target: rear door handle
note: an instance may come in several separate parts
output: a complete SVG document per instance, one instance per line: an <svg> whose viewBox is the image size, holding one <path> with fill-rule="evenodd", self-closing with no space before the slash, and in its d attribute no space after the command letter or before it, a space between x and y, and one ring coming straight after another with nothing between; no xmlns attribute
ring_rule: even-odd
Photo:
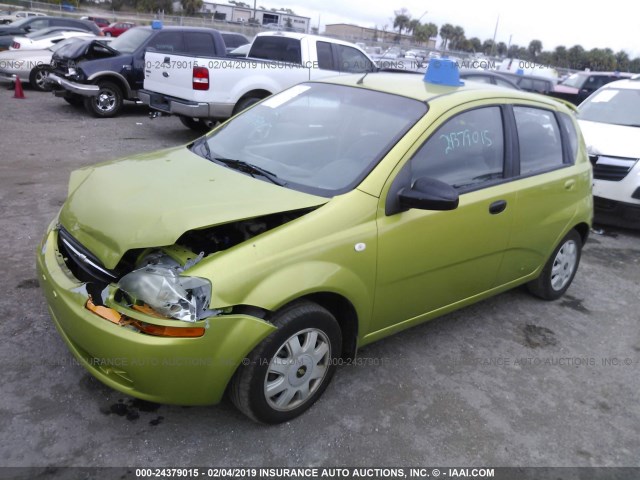
<svg viewBox="0 0 640 480"><path fill-rule="evenodd" d="M500 213L506 209L507 203L505 200L499 200L492 203L489 208L489 212L492 214L496 214Z"/></svg>

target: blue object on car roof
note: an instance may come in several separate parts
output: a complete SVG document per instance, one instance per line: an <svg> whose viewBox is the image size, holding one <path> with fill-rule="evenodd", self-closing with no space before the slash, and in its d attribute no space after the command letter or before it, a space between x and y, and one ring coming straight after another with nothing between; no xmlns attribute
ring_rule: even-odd
<svg viewBox="0 0 640 480"><path fill-rule="evenodd" d="M464 82L460 80L459 68L456 62L450 59L444 58L432 58L429 62L427 70L424 77L424 82L446 86L463 86Z"/></svg>

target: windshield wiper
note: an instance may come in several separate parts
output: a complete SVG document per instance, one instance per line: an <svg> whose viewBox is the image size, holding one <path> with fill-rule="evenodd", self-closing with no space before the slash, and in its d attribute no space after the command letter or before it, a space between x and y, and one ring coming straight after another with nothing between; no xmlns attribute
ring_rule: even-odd
<svg viewBox="0 0 640 480"><path fill-rule="evenodd" d="M273 183L279 186L286 185L286 182L279 181L277 175L267 170L260 167L241 160L232 159L220 157L215 157L212 159L224 164L229 167L245 173L249 173L253 178L255 173L266 178Z"/></svg>
<svg viewBox="0 0 640 480"><path fill-rule="evenodd" d="M267 170L260 167L241 160L232 159L221 157L214 157L209 146L206 138L205 137L201 143L204 148L204 157L210 161L221 163L233 169L249 174L255 178L255 174L261 175L273 183L279 186L283 186L287 183L278 179L277 175Z"/></svg>

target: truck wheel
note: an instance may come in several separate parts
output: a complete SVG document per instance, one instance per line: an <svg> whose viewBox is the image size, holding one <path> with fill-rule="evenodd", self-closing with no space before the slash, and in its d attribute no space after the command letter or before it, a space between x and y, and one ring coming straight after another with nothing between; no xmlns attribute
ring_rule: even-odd
<svg viewBox="0 0 640 480"><path fill-rule="evenodd" d="M68 103L73 106L76 107L83 105L84 99L80 96L76 94L70 93L66 93L62 98Z"/></svg>
<svg viewBox="0 0 640 480"><path fill-rule="evenodd" d="M122 93L120 87L112 82L105 81L98 83L100 89L97 96L84 98L84 105L86 110L94 116L102 118L108 118L116 116L121 110L123 103Z"/></svg>
<svg viewBox="0 0 640 480"><path fill-rule="evenodd" d="M262 98L254 97L247 97L238 102L235 106L233 112L234 115L241 112L249 107L262 100Z"/></svg>
<svg viewBox="0 0 640 480"><path fill-rule="evenodd" d="M231 399L238 409L254 420L271 424L287 421L301 414L317 401L329 384L341 354L342 337L340 327L332 314L320 305L310 302L297 302L278 312L272 321L278 329L257 346L243 362L234 376L230 388Z"/></svg>
<svg viewBox="0 0 640 480"><path fill-rule="evenodd" d="M36 90L41 91L50 91L51 87L45 83L47 77L50 71L50 68L46 66L40 65L32 69L29 76L30 85Z"/></svg>
<svg viewBox="0 0 640 480"><path fill-rule="evenodd" d="M208 132L216 126L217 121L209 119L200 119L189 117L179 116L180 120L184 126L195 131L204 133Z"/></svg>
<svg viewBox="0 0 640 480"><path fill-rule="evenodd" d="M582 240L580 236L576 230L571 230L562 240L556 248L538 278L528 283L527 288L534 295L545 300L556 300L564 294L571 284L577 270L581 256Z"/></svg>

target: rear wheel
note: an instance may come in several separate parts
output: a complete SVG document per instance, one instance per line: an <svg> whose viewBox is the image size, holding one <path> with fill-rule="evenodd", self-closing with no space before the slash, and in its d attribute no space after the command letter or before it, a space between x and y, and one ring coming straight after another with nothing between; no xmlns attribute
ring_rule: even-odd
<svg viewBox="0 0 640 480"><path fill-rule="evenodd" d="M30 83L33 88L39 91L48 91L52 88L46 83L46 79L50 71L49 67L42 65L35 67L31 70L29 78Z"/></svg>
<svg viewBox="0 0 640 480"><path fill-rule="evenodd" d="M239 101L234 108L233 113L234 115L246 109L262 100L262 98L256 97L248 97Z"/></svg>
<svg viewBox="0 0 640 480"><path fill-rule="evenodd" d="M239 368L232 381L230 388L231 399L238 409L254 420L271 424L287 421L301 414L317 401L327 387L335 371L337 362L341 354L342 337L340 327L331 313L319 305L311 302L299 302L284 308L274 316L273 322L278 329L257 346Z"/></svg>
<svg viewBox="0 0 640 480"><path fill-rule="evenodd" d="M119 114L122 108L123 102L122 92L119 86L111 82L106 81L98 83L100 89L98 95L84 98L84 104L87 111L96 117L105 118L113 117Z"/></svg>
<svg viewBox="0 0 640 480"><path fill-rule="evenodd" d="M556 248L548 261L539 277L527 284L529 291L533 294L545 300L555 300L562 296L570 286L577 271L581 255L582 243L582 238L576 230L571 230L563 239Z"/></svg>

